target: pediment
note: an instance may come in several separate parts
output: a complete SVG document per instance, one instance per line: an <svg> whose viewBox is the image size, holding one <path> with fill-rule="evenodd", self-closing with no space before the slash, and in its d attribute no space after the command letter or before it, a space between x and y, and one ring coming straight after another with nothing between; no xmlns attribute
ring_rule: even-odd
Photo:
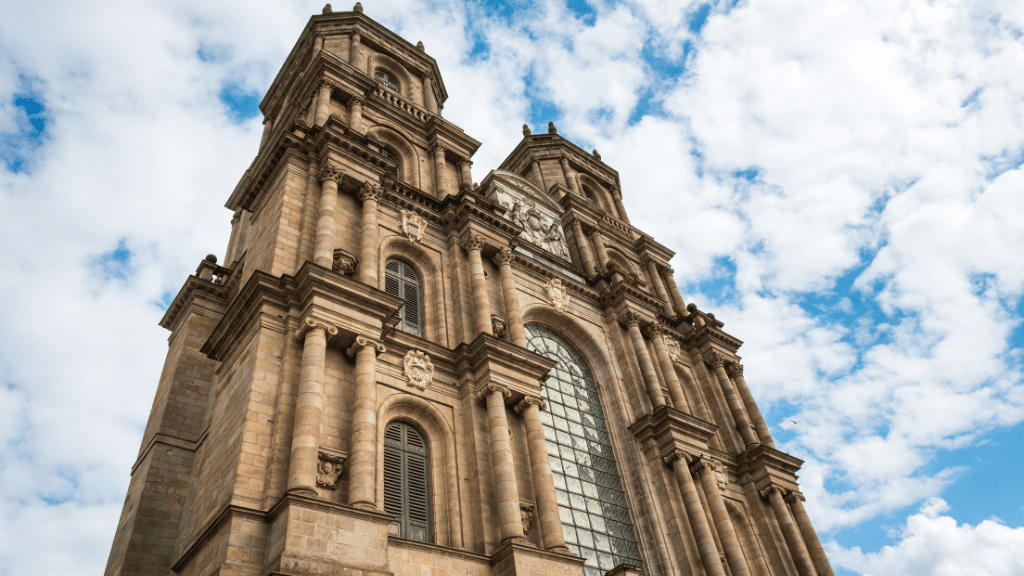
<svg viewBox="0 0 1024 576"><path fill-rule="evenodd" d="M523 228L522 238L560 258L570 259L569 251L561 225L561 207L531 182L513 173L495 170L488 177L490 183L486 192L486 197L506 209L505 218Z"/></svg>

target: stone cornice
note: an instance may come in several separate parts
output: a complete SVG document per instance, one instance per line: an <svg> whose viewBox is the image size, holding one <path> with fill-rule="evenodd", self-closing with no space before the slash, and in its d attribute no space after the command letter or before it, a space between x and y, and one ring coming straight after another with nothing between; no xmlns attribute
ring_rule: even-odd
<svg viewBox="0 0 1024 576"><path fill-rule="evenodd" d="M654 409L652 413L643 415L630 425L629 429L638 440L649 458L663 458L679 451L697 454L708 451L708 442L718 429L718 425L700 419L664 404Z"/></svg>
<svg viewBox="0 0 1024 576"><path fill-rule="evenodd" d="M702 350L709 347L715 347L727 351L730 355L734 353L742 346L743 342L735 338L716 327L710 324L706 324L684 334L679 336L680 344L687 347L697 348Z"/></svg>
<svg viewBox="0 0 1024 576"><path fill-rule="evenodd" d="M172 563L171 571L178 574L186 567L188 563L210 541L212 536L228 521L236 517L247 517L260 522L265 522L269 514L261 510L230 504L223 508L219 514L212 519L206 526L193 540L177 560Z"/></svg>
<svg viewBox="0 0 1024 576"><path fill-rule="evenodd" d="M186 309L190 309L201 315L218 320L222 317L227 305L227 290L225 286L216 284L212 281L202 279L191 274L185 282L159 322L159 326L176 333L180 321L186 317L182 312Z"/></svg>
<svg viewBox="0 0 1024 576"><path fill-rule="evenodd" d="M741 474L745 472L750 474L758 490L770 484L780 485L790 489L798 489L797 480L797 473L804 462L793 456L762 444L760 444L749 448L737 456L737 471Z"/></svg>
<svg viewBox="0 0 1024 576"><path fill-rule="evenodd" d="M559 135L546 133L526 135L500 165L499 169L517 173L521 173L531 159L560 159L563 153L571 163L584 167L589 175L609 189L618 186L619 182L618 172L603 162L570 141Z"/></svg>
<svg viewBox="0 0 1024 576"><path fill-rule="evenodd" d="M551 369L556 365L555 361L488 334L480 334L473 342L460 344L455 350L457 372L466 375L475 382L475 391L480 391L493 384L507 388L512 392L512 398L515 402L524 395L539 396L542 383L546 380Z"/></svg>
<svg viewBox="0 0 1024 576"><path fill-rule="evenodd" d="M673 257L675 253L663 245L657 242L650 236L642 232L640 238L636 240L634 248L642 260L645 258L649 258L655 261L660 267L665 268L669 260Z"/></svg>

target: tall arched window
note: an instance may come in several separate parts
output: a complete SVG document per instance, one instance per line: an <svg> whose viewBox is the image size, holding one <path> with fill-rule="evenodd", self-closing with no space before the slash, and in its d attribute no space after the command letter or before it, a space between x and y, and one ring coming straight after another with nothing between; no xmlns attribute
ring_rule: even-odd
<svg viewBox="0 0 1024 576"><path fill-rule="evenodd" d="M429 508L429 484L428 480L429 460L427 447L423 437L415 428L403 422L395 421L386 426L384 437L383 479L384 489L384 508L387 513L395 516L395 521L389 528L389 534L402 538L430 543Z"/></svg>
<svg viewBox="0 0 1024 576"><path fill-rule="evenodd" d="M400 85L394 77L383 69L377 68L374 73L375 80L384 86L388 90L396 93L400 93Z"/></svg>
<svg viewBox="0 0 1024 576"><path fill-rule="evenodd" d="M397 180L401 180L401 161L397 155L393 152L387 148L381 148L381 155L388 159L396 162L397 166L393 173L389 176Z"/></svg>
<svg viewBox="0 0 1024 576"><path fill-rule="evenodd" d="M571 551L586 559L584 570L586 576L602 576L609 570L622 563L642 565L641 559L626 500L614 458L596 384L581 356L560 336L543 326L527 325L528 348L557 362L543 388L543 396L549 408L542 416L565 540Z"/></svg>
<svg viewBox="0 0 1024 576"><path fill-rule="evenodd" d="M403 261L395 259L388 259L385 268L385 291L404 300L405 304L399 311L400 323L398 327L402 331L422 337L423 325L422 327L421 288L420 279L414 269Z"/></svg>

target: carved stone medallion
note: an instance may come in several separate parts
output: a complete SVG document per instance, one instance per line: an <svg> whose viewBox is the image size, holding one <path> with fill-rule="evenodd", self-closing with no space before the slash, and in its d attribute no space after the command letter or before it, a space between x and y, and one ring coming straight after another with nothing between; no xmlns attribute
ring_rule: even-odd
<svg viewBox="0 0 1024 576"><path fill-rule="evenodd" d="M535 505L521 501L520 505L522 526L524 536L529 536L529 529L533 519L535 507Z"/></svg>
<svg viewBox="0 0 1024 576"><path fill-rule="evenodd" d="M680 347L678 342L673 338L666 335L664 339L667 351L670 357L673 362L678 362L680 357Z"/></svg>
<svg viewBox="0 0 1024 576"><path fill-rule="evenodd" d="M501 206L506 209L505 217L523 228L522 238L561 258L570 259L568 247L560 221L557 215L549 210L538 206L536 202L525 195L505 187L495 184L495 198ZM527 191L526 185L511 180L510 184Z"/></svg>
<svg viewBox="0 0 1024 576"><path fill-rule="evenodd" d="M547 282L547 292L551 304L559 314L568 312L569 298L566 288L562 284L561 279L555 278Z"/></svg>
<svg viewBox="0 0 1024 576"><path fill-rule="evenodd" d="M337 485L337 481L343 469L343 464L346 458L342 455L333 454L319 450L316 480L317 486L332 490L336 489Z"/></svg>
<svg viewBox="0 0 1024 576"><path fill-rule="evenodd" d="M429 358L425 353L419 350L410 350L406 355L404 359L404 373L410 385L414 386L421 390L425 389L432 379L433 375L434 367Z"/></svg>
<svg viewBox="0 0 1024 576"><path fill-rule="evenodd" d="M401 228L402 232L412 241L417 242L421 241L426 227L426 221L417 213L403 209L401 212L402 219Z"/></svg>

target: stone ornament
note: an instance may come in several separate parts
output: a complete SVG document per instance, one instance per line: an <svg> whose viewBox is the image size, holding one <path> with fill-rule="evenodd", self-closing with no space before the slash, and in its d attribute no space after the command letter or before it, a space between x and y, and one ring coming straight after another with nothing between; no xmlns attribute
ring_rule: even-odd
<svg viewBox="0 0 1024 576"><path fill-rule="evenodd" d="M724 366L725 361L725 357L717 351L713 350L707 354L707 361L710 366L714 369Z"/></svg>
<svg viewBox="0 0 1024 576"><path fill-rule="evenodd" d="M569 310L568 306L570 301L566 288L558 278L554 278L549 281L546 286L550 304L555 308L556 312L560 313L567 313Z"/></svg>
<svg viewBox="0 0 1024 576"><path fill-rule="evenodd" d="M421 242L426 226L426 221L420 215L415 212L402 209L401 214L402 219L401 230L411 242Z"/></svg>
<svg viewBox="0 0 1024 576"><path fill-rule="evenodd" d="M352 256L339 252L335 252L333 259L332 270L336 271L346 276L350 276L356 271L356 260Z"/></svg>
<svg viewBox="0 0 1024 576"><path fill-rule="evenodd" d="M673 362L679 362L681 354L681 349L679 343L673 338L666 335L663 336L668 355Z"/></svg>
<svg viewBox="0 0 1024 576"><path fill-rule="evenodd" d="M735 362L731 362L727 368L727 374L732 378L743 375L743 367L741 363Z"/></svg>
<svg viewBox="0 0 1024 576"><path fill-rule="evenodd" d="M526 395L519 402L515 407L516 414L521 414L526 410L529 405L536 405L540 411L545 411L548 407L542 398Z"/></svg>
<svg viewBox="0 0 1024 576"><path fill-rule="evenodd" d="M319 451L316 478L316 482L317 486L330 490L336 489L338 479L343 469L343 465L345 460L344 456L328 453L323 451Z"/></svg>
<svg viewBox="0 0 1024 576"><path fill-rule="evenodd" d="M695 468L707 467L712 471L714 479L720 490L724 489L727 482L727 478L720 462L702 453L700 456L694 457L691 465Z"/></svg>
<svg viewBox="0 0 1024 576"><path fill-rule="evenodd" d="M329 181L340 182L345 173L345 170L336 165L329 163L319 171L319 178L321 182L325 182Z"/></svg>
<svg viewBox="0 0 1024 576"><path fill-rule="evenodd" d="M431 381L433 376L434 367L428 355L419 350L410 350L405 356L403 361L404 369L404 373L409 385L414 386L420 390L425 390L427 386Z"/></svg>
<svg viewBox="0 0 1024 576"><path fill-rule="evenodd" d="M492 314L491 318L492 322L492 330L494 336L500 338L504 338L506 331L506 322L502 317L498 315Z"/></svg>
<svg viewBox="0 0 1024 576"><path fill-rule="evenodd" d="M785 501L789 503L793 503L798 500L804 503L806 500L804 496L801 492L795 490L791 490L784 498Z"/></svg>
<svg viewBox="0 0 1024 576"><path fill-rule="evenodd" d="M570 255L560 220L552 211L539 207L536 202L518 191L513 191L504 184L516 187L525 192L529 192L525 185L510 179L510 182L494 183L495 199L506 211L504 217L519 226L523 228L522 238L561 258L569 259Z"/></svg>
<svg viewBox="0 0 1024 576"><path fill-rule="evenodd" d="M463 237L460 243L461 247L467 252L470 252L474 250L481 250L483 246L482 240L479 236L472 232L470 232L465 236Z"/></svg>
<svg viewBox="0 0 1024 576"><path fill-rule="evenodd" d="M371 337L361 335L357 335L353 343L347 351L348 356L355 357L359 349L369 346L373 347L375 354L379 355L386 352L386 346L380 341Z"/></svg>
<svg viewBox="0 0 1024 576"><path fill-rule="evenodd" d="M625 325L627 329L633 326L639 326L640 317L633 311L629 310L620 317L620 321Z"/></svg>
<svg viewBox="0 0 1024 576"><path fill-rule="evenodd" d="M377 184L373 184L369 182L364 182L358 193L359 200L364 203L369 200L379 202L383 192L382 188Z"/></svg>
<svg viewBox="0 0 1024 576"><path fill-rule="evenodd" d="M304 321L306 329L317 328L323 328L329 336L333 336L337 335L339 331L338 327L332 324L313 317L307 317Z"/></svg>
<svg viewBox="0 0 1024 576"><path fill-rule="evenodd" d="M784 497L787 495L788 491L781 487L773 484L770 484L764 488L759 491L760 496L765 499L769 499L769 495L773 492L777 492Z"/></svg>
<svg viewBox="0 0 1024 576"><path fill-rule="evenodd" d="M524 536L529 536L529 530L534 514L535 506L529 503L521 502L520 505L522 525Z"/></svg>
<svg viewBox="0 0 1024 576"><path fill-rule="evenodd" d="M505 264L511 265L515 258L512 250L506 247L501 247L492 259L499 268Z"/></svg>

